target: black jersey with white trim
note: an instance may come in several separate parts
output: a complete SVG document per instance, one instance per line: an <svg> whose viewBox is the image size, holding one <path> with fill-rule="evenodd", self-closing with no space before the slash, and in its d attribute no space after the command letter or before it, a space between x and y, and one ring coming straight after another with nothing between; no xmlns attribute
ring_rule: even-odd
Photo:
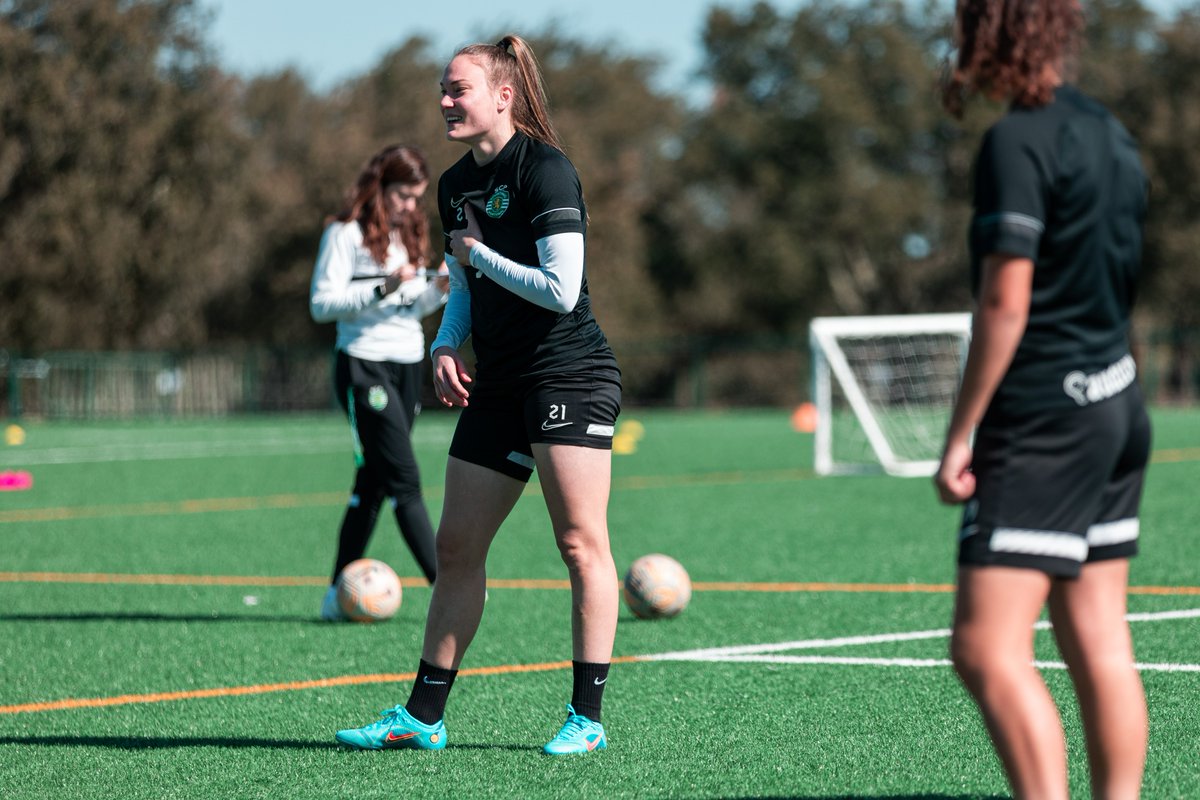
<svg viewBox="0 0 1200 800"><path fill-rule="evenodd" d="M1012 363L992 401L993 412L1014 413L1079 405L1079 376L1101 375L1129 354L1128 329L1141 259L1142 227L1147 205L1147 182L1133 138L1102 105L1070 86L1059 86L1051 103L1042 107L1015 107L986 133L976 164L974 213L970 229L972 291L978 293L983 258L994 253L1032 259L1035 265L1028 324Z"/></svg>
<svg viewBox="0 0 1200 800"><path fill-rule="evenodd" d="M463 205L469 204L481 229L481 240L489 247L512 261L535 268L539 265L537 240L559 233L578 233L586 237L586 213L580 182L573 166L561 151L517 132L494 159L480 167L469 152L442 175L438 187L438 205L446 241L446 254L450 255L449 232L467 227ZM571 312L561 313L533 304L501 286L467 263L463 265L471 298L471 336L478 377L497 380L583 370L583 357L609 348L591 309L585 266L578 300Z"/></svg>

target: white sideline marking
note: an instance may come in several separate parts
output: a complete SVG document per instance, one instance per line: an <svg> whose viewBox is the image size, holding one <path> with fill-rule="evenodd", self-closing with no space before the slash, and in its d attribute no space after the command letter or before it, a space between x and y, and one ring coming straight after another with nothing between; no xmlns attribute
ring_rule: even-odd
<svg viewBox="0 0 1200 800"><path fill-rule="evenodd" d="M84 445L27 449L19 454L21 464L30 466L137 461L219 458L234 456L260 456L303 455L348 452L351 447L351 435L348 431L326 432L302 438L272 435L257 438L252 434L236 439L188 440L161 442L113 442ZM413 442L423 445L449 443L449 434L441 429L424 431L418 428L413 432Z"/></svg>
<svg viewBox="0 0 1200 800"><path fill-rule="evenodd" d="M1200 616L1200 609L1187 609L1161 612L1146 612L1127 614L1126 619L1131 622L1154 621L1173 619L1195 618Z"/></svg>
<svg viewBox="0 0 1200 800"><path fill-rule="evenodd" d="M949 659L883 658L812 655L780 655L780 651L842 647L866 644L886 643L950 637L950 628L923 631L804 640L788 642L708 648L638 656L638 661L684 661L707 662L893 666L924 668L952 666ZM1125 616L1128 622L1149 622L1195 618L1200 617L1200 608L1170 611L1133 613ZM1147 663L1138 662L1133 665L1140 671L1179 672L1200 672L1200 664ZM1035 661L1034 666L1040 669L1066 669L1065 663ZM1048 621L1040 621L1034 624L1035 629L1044 630L1053 627Z"/></svg>
<svg viewBox="0 0 1200 800"><path fill-rule="evenodd" d="M813 665L891 666L921 668L953 666L949 659L879 658L863 658L832 656L751 655L736 655L671 659L679 661L702 661L708 663L763 663ZM1146 663L1137 661L1133 666L1139 671L1178 672L1200 672L1200 664ZM1062 662L1034 661L1033 665L1039 669L1066 670L1067 666Z"/></svg>
<svg viewBox="0 0 1200 800"><path fill-rule="evenodd" d="M654 655L638 656L643 660L702 660L726 656L733 656L747 654L762 654L781 651L895 642L948 637L951 632L949 628L942 629L904 633L852 636L829 639L817 639L778 643L721 647L663 653Z"/></svg>
<svg viewBox="0 0 1200 800"><path fill-rule="evenodd" d="M335 439L327 436L303 441L266 439L254 441L202 441L147 443L117 443L105 445L47 448L39 450L28 450L21 454L21 463L33 466L115 462L213 458L218 457L264 455L294 455L327 453L349 449L349 435Z"/></svg>

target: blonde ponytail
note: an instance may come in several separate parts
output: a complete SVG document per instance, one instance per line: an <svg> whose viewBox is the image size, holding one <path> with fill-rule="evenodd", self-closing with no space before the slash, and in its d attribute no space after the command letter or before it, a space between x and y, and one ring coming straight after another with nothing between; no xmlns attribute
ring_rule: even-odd
<svg viewBox="0 0 1200 800"><path fill-rule="evenodd" d="M561 140L550 119L546 95L540 67L531 47L522 37L509 33L494 45L474 44L460 49L456 55L465 55L476 60L484 70L492 87L504 84L512 85L515 93L512 110L512 120L516 130L560 151L564 150Z"/></svg>

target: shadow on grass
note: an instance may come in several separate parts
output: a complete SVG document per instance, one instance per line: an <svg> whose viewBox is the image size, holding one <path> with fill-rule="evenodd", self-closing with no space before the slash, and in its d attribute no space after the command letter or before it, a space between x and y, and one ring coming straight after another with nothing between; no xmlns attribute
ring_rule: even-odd
<svg viewBox="0 0 1200 800"><path fill-rule="evenodd" d="M247 614L167 614L147 612L79 612L74 613L40 614L0 614L0 623L7 622L184 622L229 623L253 622L286 623L308 623L328 627L330 623L319 620L316 616Z"/></svg>
<svg viewBox="0 0 1200 800"><path fill-rule="evenodd" d="M516 752L534 752L541 753L541 745L499 744L501 743L453 743L446 746L452 750L479 750L483 751L496 750L504 750Z"/></svg>
<svg viewBox="0 0 1200 800"><path fill-rule="evenodd" d="M822 795L757 795L741 797L732 797L728 800L1007 800L1008 795L956 795L934 794L904 794L870 795L857 794L859 795L840 795L836 796Z"/></svg>
<svg viewBox="0 0 1200 800"><path fill-rule="evenodd" d="M378 752L357 750L332 742L316 742L308 740L208 737L178 737L96 736L0 736L0 745L22 745L108 748L118 750L144 750L207 747L243 749L322 750L340 750L346 752ZM496 750L525 751L540 750L540 746L491 743L457 743L450 746L450 750Z"/></svg>
<svg viewBox="0 0 1200 800"><path fill-rule="evenodd" d="M82 747L97 747L124 750L165 749L200 747L320 750L340 749L336 742L318 742L302 740L214 737L178 737L96 736L0 736L0 744Z"/></svg>

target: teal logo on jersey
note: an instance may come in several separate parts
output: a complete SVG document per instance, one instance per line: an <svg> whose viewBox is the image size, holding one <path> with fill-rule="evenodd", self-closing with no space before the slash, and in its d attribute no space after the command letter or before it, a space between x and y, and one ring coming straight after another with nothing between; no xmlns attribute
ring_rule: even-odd
<svg viewBox="0 0 1200 800"><path fill-rule="evenodd" d="M488 216L494 219L500 218L508 209L510 202L510 195L505 184L496 189L485 205L485 210Z"/></svg>
<svg viewBox="0 0 1200 800"><path fill-rule="evenodd" d="M371 408L381 413L388 406L388 397L386 391L382 386L377 385L369 388L367 396L367 401Z"/></svg>

